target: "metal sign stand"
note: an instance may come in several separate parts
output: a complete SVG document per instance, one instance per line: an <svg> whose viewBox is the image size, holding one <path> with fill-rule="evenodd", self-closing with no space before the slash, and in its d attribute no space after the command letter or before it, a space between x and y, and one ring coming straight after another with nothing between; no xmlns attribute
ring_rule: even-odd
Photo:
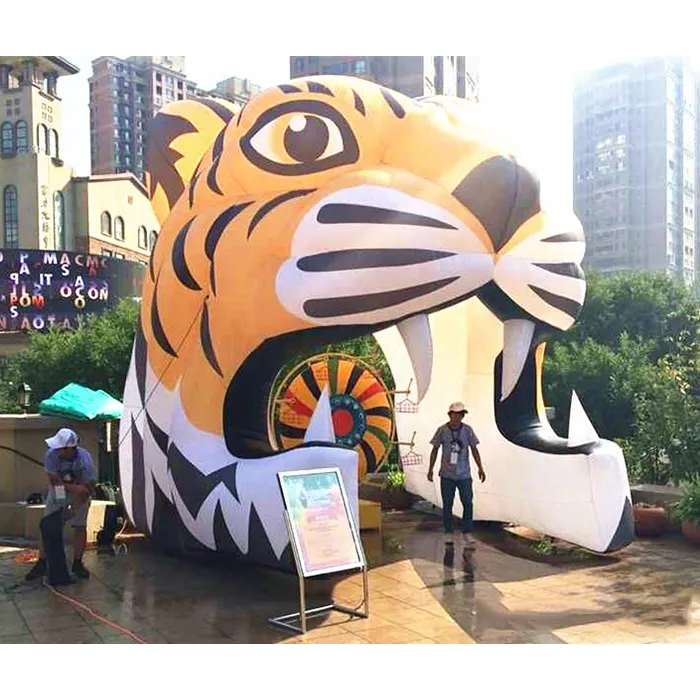
<svg viewBox="0 0 700 700"><path fill-rule="evenodd" d="M296 566L299 586L299 612L284 615L268 619L268 623L300 634L307 634L307 619L320 616L329 611L338 611L357 618L369 618L369 596L367 567L366 560L360 568L363 578L363 600L355 610L338 604L333 601L327 605L306 610L305 579L300 559L288 514L285 509L284 516ZM292 620L300 620L300 625L293 624ZM348 569L345 571L351 571L356 569ZM359 608L364 608L361 613Z"/></svg>

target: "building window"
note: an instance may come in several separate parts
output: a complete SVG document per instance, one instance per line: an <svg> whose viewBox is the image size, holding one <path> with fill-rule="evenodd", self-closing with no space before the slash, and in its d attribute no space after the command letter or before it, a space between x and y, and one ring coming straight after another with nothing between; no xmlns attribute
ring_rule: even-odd
<svg viewBox="0 0 700 700"><path fill-rule="evenodd" d="M0 152L4 154L7 153L15 153L15 143L13 126L11 122L4 122L0 130Z"/></svg>
<svg viewBox="0 0 700 700"><path fill-rule="evenodd" d="M51 157L55 158L59 158L59 149L58 134L56 130L52 129L49 133L49 148L48 152Z"/></svg>
<svg viewBox="0 0 700 700"><path fill-rule="evenodd" d="M14 185L9 185L4 188L3 197L4 223L4 247L9 248L19 248L19 239L18 212L18 202L17 189Z"/></svg>
<svg viewBox="0 0 700 700"><path fill-rule="evenodd" d="M101 253L102 256L108 257L112 257L112 251L108 249L104 248L102 248Z"/></svg>
<svg viewBox="0 0 700 700"><path fill-rule="evenodd" d="M28 152L28 128L26 120L19 120L16 124L16 146L17 152Z"/></svg>
<svg viewBox="0 0 700 700"><path fill-rule="evenodd" d="M114 223L114 235L115 239L123 241L125 237L124 230L124 222L122 217L116 216Z"/></svg>
<svg viewBox="0 0 700 700"><path fill-rule="evenodd" d="M157 231L153 230L150 232L149 243L149 250L151 250L152 251L155 247L157 240L158 236Z"/></svg>
<svg viewBox="0 0 700 700"><path fill-rule="evenodd" d="M48 128L43 124L39 124L37 128L37 149L38 153L48 153Z"/></svg>
<svg viewBox="0 0 700 700"><path fill-rule="evenodd" d="M108 211L104 211L101 216L101 232L103 235L110 236L112 235L112 221L111 216Z"/></svg>
<svg viewBox="0 0 700 700"><path fill-rule="evenodd" d="M64 198L62 193L58 191L54 193L54 245L57 250L65 250L65 215Z"/></svg>
<svg viewBox="0 0 700 700"><path fill-rule="evenodd" d="M143 226L138 227L138 239L137 243L139 248L147 249L148 243L148 239L147 241L148 236L146 228Z"/></svg>

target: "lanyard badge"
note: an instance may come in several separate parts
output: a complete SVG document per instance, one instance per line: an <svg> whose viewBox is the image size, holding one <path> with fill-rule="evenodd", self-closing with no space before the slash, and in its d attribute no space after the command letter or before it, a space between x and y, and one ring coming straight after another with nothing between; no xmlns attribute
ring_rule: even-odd
<svg viewBox="0 0 700 700"><path fill-rule="evenodd" d="M460 454L462 447L459 437L461 431L458 430L456 433L452 430L452 439L450 456L449 461L449 465L454 465L458 464Z"/></svg>

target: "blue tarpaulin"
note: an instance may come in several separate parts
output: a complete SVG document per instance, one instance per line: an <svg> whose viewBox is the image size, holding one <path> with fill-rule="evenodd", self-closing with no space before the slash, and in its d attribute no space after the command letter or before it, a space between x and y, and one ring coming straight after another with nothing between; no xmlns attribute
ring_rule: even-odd
<svg viewBox="0 0 700 700"><path fill-rule="evenodd" d="M107 393L101 390L95 391L76 384L71 383L58 391L50 397L39 404L39 414L49 416L66 417L81 420L103 420L120 419L122 412L123 405Z"/></svg>

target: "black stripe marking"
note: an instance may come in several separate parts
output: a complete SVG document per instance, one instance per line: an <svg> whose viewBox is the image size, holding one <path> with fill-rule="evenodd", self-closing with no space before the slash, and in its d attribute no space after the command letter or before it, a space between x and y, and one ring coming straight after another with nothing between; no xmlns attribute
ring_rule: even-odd
<svg viewBox="0 0 700 700"><path fill-rule="evenodd" d="M322 206L318 213L317 222L324 224L347 224L351 223L366 224L401 225L423 226L441 229L456 230L456 227L448 223L429 217L373 206L341 203L333 203Z"/></svg>
<svg viewBox="0 0 700 700"><path fill-rule="evenodd" d="M241 552L231 534L226 523L221 502L219 501L216 505L213 522L213 532L216 551L225 553L230 555L241 556Z"/></svg>
<svg viewBox="0 0 700 700"><path fill-rule="evenodd" d="M196 184L202 172L198 172L191 181L189 185L189 190L188 195L190 209L194 206L194 197Z"/></svg>
<svg viewBox="0 0 700 700"><path fill-rule="evenodd" d="M376 458L374 453L366 442L362 441L359 444L362 451L365 457L367 464L367 472L372 473L376 468Z"/></svg>
<svg viewBox="0 0 700 700"><path fill-rule="evenodd" d="M235 204L230 207L217 217L206 236L205 245L205 252L210 261L212 260L216 247L223 232L230 222L241 212L249 206L252 202L245 202L247 203Z"/></svg>
<svg viewBox="0 0 700 700"><path fill-rule="evenodd" d="M579 279L584 279L584 274L581 267L575 263L532 263L537 267L556 274Z"/></svg>
<svg viewBox="0 0 700 700"><path fill-rule="evenodd" d="M384 88L381 88L381 92L384 98L394 114L397 118L401 119L405 117L405 110L392 94L390 91Z"/></svg>
<svg viewBox="0 0 700 700"><path fill-rule="evenodd" d="M218 185L217 178L217 172L220 160L220 157L217 157L214 161L207 174L207 184L211 190L220 195L224 195Z"/></svg>
<svg viewBox="0 0 700 700"><path fill-rule="evenodd" d="M206 476L182 454L173 442L169 447L168 463L175 487L189 512L196 517L204 502L210 494L219 484L223 483L235 498L239 501L236 482L237 461Z"/></svg>
<svg viewBox="0 0 700 700"><path fill-rule="evenodd" d="M292 85L286 84L277 86L281 91L286 94L298 93L303 91L299 87Z"/></svg>
<svg viewBox="0 0 700 700"><path fill-rule="evenodd" d="M201 291L201 287L191 273L186 261L185 250L186 241L189 230L196 217L193 217L190 221L185 224L176 237L173 245L172 256L172 263L174 271L179 281L186 287L194 291Z"/></svg>
<svg viewBox="0 0 700 700"><path fill-rule="evenodd" d="M302 372L301 376L306 386L316 400L320 399L321 391L316 380L311 368L307 366Z"/></svg>
<svg viewBox="0 0 700 700"><path fill-rule="evenodd" d="M279 205L289 200L309 194L315 191L314 189L308 189L304 190L297 190L288 192L278 196L261 206L252 218L248 229L247 238L250 238L253 231L267 214Z"/></svg>
<svg viewBox="0 0 700 700"><path fill-rule="evenodd" d="M582 307L580 303L567 297L560 296L536 286L529 284L530 289L534 292L547 303L553 307L558 309L575 319L578 315Z"/></svg>
<svg viewBox="0 0 700 700"><path fill-rule="evenodd" d="M178 357L177 353L170 343L165 332L160 318L157 300L158 281L154 287L151 308L151 325L154 338L162 350L173 357Z"/></svg>
<svg viewBox="0 0 700 700"><path fill-rule="evenodd" d="M145 404L146 396L147 353L146 342L141 323L141 319L139 316L138 324L134 344L134 363L136 378L141 404Z"/></svg>
<svg viewBox="0 0 700 700"><path fill-rule="evenodd" d="M455 253L443 251L415 249L355 249L315 254L300 259L297 263L298 270L309 272L323 272L374 268L395 267L420 264L448 257L453 257Z"/></svg>
<svg viewBox="0 0 700 700"><path fill-rule="evenodd" d="M542 239L542 242L558 243L571 242L582 242L585 240L581 234L572 232L570 233L563 233L554 235L547 238Z"/></svg>
<svg viewBox="0 0 700 700"><path fill-rule="evenodd" d="M306 81L308 89L312 93L324 94L329 96L334 97L333 92L323 84L313 81Z"/></svg>
<svg viewBox="0 0 700 700"><path fill-rule="evenodd" d="M144 456L143 441L137 429L135 420L132 415L131 421L132 463L132 501L131 506L134 525L143 532L148 532L148 521L146 513L146 472L144 462ZM152 478L149 472L148 478Z"/></svg>
<svg viewBox="0 0 700 700"><path fill-rule="evenodd" d="M299 428L294 426L290 426L285 424L278 424L277 430L280 436L285 437L292 439L303 439L306 432L303 428Z"/></svg>
<svg viewBox="0 0 700 700"><path fill-rule="evenodd" d="M359 111L364 117L366 114L365 105L359 94L353 89L354 99L354 105L357 111Z"/></svg>
<svg viewBox="0 0 700 700"><path fill-rule="evenodd" d="M219 133L214 143L213 150L213 160L216 160L222 154L225 135L225 129L222 129Z"/></svg>
<svg viewBox="0 0 700 700"><path fill-rule="evenodd" d="M236 127L239 127L241 122L242 117L246 107L247 107L247 102L240 111L238 115L236 123Z"/></svg>
<svg viewBox="0 0 700 700"><path fill-rule="evenodd" d="M391 419L393 415L391 409L388 407L380 406L370 408L365 411L367 416L378 416L387 418Z"/></svg>
<svg viewBox="0 0 700 700"><path fill-rule="evenodd" d="M211 290L214 296L216 296L216 282L215 265L212 260L210 267L210 284Z"/></svg>
<svg viewBox="0 0 700 700"><path fill-rule="evenodd" d="M307 300L304 304L304 313L313 318L328 318L368 312L391 307L437 291L456 281L460 277L452 277L445 279L431 282L407 288L386 292L344 297L315 299Z"/></svg>
<svg viewBox="0 0 700 700"><path fill-rule="evenodd" d="M221 369L213 346L209 322L209 317L208 306L205 300L202 313L200 327L200 338L204 354L210 365L219 376L224 377Z"/></svg>
<svg viewBox="0 0 700 700"><path fill-rule="evenodd" d="M155 441L164 456L166 456L168 451L168 443L169 439L167 434L157 426L150 415L146 412L147 423Z"/></svg>
<svg viewBox="0 0 700 700"><path fill-rule="evenodd" d="M365 370L361 365L355 364L352 369L345 389L345 394L351 394Z"/></svg>
<svg viewBox="0 0 700 700"><path fill-rule="evenodd" d="M205 105L213 111L223 120L227 123L234 117L234 113L223 105L209 98L198 98L193 101L195 101Z"/></svg>
<svg viewBox="0 0 700 700"><path fill-rule="evenodd" d="M150 277L152 282L155 282L155 278L154 261L155 253L158 246L158 239L157 239L149 257L149 271Z"/></svg>

